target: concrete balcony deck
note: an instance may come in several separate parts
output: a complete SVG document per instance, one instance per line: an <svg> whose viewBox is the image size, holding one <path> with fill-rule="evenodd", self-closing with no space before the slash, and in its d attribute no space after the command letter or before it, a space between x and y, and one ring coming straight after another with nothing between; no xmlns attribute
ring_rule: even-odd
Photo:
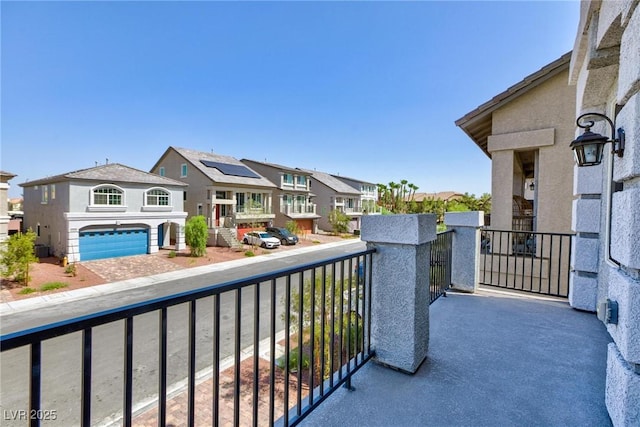
<svg viewBox="0 0 640 427"><path fill-rule="evenodd" d="M476 294L448 293L448 297L438 299L430 308L430 340L428 357L415 375L407 375L370 362L354 375L352 385L357 389L352 392L341 387L301 423L306 426L520 426L610 426L611 422L604 403L607 348L610 339L603 324L592 314L571 309L565 300L482 289Z"/></svg>

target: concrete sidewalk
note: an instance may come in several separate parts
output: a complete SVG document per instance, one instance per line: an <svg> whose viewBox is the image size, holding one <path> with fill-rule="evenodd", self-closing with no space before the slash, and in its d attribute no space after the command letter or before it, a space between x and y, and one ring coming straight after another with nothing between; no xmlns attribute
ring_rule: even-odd
<svg viewBox="0 0 640 427"><path fill-rule="evenodd" d="M15 301L0 303L0 316L36 309L54 304L85 299L123 291L128 289L152 286L169 280L182 279L203 274L235 268L258 263L266 263L275 259L279 259L288 257L351 244L359 240L348 239L340 241L310 246L279 252L275 252L257 257L250 257L231 261L215 263L203 266L176 270L155 275L140 277L69 291L56 293Z"/></svg>
<svg viewBox="0 0 640 427"><path fill-rule="evenodd" d="M339 389L304 420L302 425L312 426L546 426L606 427L611 425L604 401L607 346L610 339L603 324L592 314L571 309L566 301L482 289L478 294L451 293L435 302L430 308L430 343L428 357L415 375L407 375L370 362L354 375L353 384L355 392Z"/></svg>

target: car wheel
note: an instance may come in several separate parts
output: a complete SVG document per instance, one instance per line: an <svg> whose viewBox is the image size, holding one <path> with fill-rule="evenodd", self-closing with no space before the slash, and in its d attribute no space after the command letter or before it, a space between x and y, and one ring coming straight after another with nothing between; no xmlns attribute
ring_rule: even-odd
<svg viewBox="0 0 640 427"><path fill-rule="evenodd" d="M262 248L266 248L266 243L263 242L261 245Z"/></svg>
<svg viewBox="0 0 640 427"><path fill-rule="evenodd" d="M249 243L247 238L244 238L243 241L244 244L248 244Z"/></svg>
<svg viewBox="0 0 640 427"><path fill-rule="evenodd" d="M285 239L281 239L281 245L287 245L287 240Z"/></svg>

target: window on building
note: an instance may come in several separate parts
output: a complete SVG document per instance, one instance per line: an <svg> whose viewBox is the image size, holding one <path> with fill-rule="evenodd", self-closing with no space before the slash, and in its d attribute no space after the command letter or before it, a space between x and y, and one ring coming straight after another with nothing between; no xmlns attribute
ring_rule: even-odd
<svg viewBox="0 0 640 427"><path fill-rule="evenodd" d="M56 198L56 186L55 184L51 184L50 189L50 199L53 200Z"/></svg>
<svg viewBox="0 0 640 427"><path fill-rule="evenodd" d="M41 188L41 203L45 204L48 203L48 187L47 185L43 185Z"/></svg>
<svg viewBox="0 0 640 427"><path fill-rule="evenodd" d="M293 184L293 175L291 174L284 173L283 176L283 183L288 184Z"/></svg>
<svg viewBox="0 0 640 427"><path fill-rule="evenodd" d="M187 177L187 164L182 164L181 167L181 176L182 178Z"/></svg>
<svg viewBox="0 0 640 427"><path fill-rule="evenodd" d="M146 194L146 206L170 206L170 194L167 190L161 189L151 189Z"/></svg>
<svg viewBox="0 0 640 427"><path fill-rule="evenodd" d="M109 186L103 186L97 188L93 190L93 205L120 206L124 204L124 192L120 189L115 187Z"/></svg>
<svg viewBox="0 0 640 427"><path fill-rule="evenodd" d="M297 175L296 177L296 181L297 185L305 186L306 184L306 176L301 175Z"/></svg>
<svg viewBox="0 0 640 427"><path fill-rule="evenodd" d="M258 207L262 205L262 194L260 193L251 193L251 200L254 207Z"/></svg>
<svg viewBox="0 0 640 427"><path fill-rule="evenodd" d="M245 193L236 193L236 206L244 206L245 202Z"/></svg>
<svg viewBox="0 0 640 427"><path fill-rule="evenodd" d="M161 176L165 176L165 167L160 167L159 170L159 175Z"/></svg>
<svg viewBox="0 0 640 427"><path fill-rule="evenodd" d="M291 205L293 201L293 197L292 195L284 194L283 197L283 203L286 205Z"/></svg>
<svg viewBox="0 0 640 427"><path fill-rule="evenodd" d="M215 194L217 199L226 199L226 192L224 191L216 191Z"/></svg>

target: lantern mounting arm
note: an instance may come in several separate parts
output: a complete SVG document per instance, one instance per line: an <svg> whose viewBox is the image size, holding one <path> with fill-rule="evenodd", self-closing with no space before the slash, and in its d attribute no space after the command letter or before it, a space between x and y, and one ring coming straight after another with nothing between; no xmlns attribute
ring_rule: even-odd
<svg viewBox="0 0 640 427"><path fill-rule="evenodd" d="M620 128L617 129L617 139L616 136L615 124L610 118L605 115L600 113L591 112L580 115L576 120L577 126L590 132L590 128L596 123L592 120L585 120L584 124L580 122L586 117L593 116L602 118L606 120L610 126L611 130L611 138L608 142L612 142L612 153L617 154L619 158L623 156L625 145L625 134L624 129Z"/></svg>

